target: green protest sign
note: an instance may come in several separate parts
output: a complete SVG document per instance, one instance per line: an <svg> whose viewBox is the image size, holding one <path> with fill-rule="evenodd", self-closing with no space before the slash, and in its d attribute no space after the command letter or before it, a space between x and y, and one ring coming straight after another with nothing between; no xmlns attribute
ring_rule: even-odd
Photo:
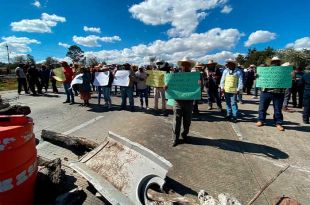
<svg viewBox="0 0 310 205"><path fill-rule="evenodd" d="M167 99L186 100L200 100L201 98L201 88L198 82L200 79L200 73L198 72L182 72L180 73L176 73L166 74L165 77L165 84L169 87L166 91L166 97Z"/></svg>
<svg viewBox="0 0 310 205"><path fill-rule="evenodd" d="M293 66L271 66L269 67L257 67L257 74L258 76L256 80L256 87L267 88L291 88L292 84L292 76L291 74L293 70Z"/></svg>

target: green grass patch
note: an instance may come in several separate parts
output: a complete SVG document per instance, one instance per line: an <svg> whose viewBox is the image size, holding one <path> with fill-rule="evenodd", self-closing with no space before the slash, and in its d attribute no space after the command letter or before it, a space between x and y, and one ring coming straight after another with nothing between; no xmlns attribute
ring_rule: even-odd
<svg viewBox="0 0 310 205"><path fill-rule="evenodd" d="M17 79L15 78L0 78L0 91L16 90L17 90Z"/></svg>

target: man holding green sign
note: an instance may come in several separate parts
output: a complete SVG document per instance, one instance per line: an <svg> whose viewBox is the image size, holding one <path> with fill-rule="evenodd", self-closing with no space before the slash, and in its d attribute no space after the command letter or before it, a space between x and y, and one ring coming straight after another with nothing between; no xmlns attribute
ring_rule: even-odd
<svg viewBox="0 0 310 205"><path fill-rule="evenodd" d="M290 88L292 85L292 80L291 73L293 69L291 66L281 66L281 60L277 57L273 57L271 60L271 67L257 67L257 74L256 87L261 87L262 92L260 97L259 112L258 122L255 124L259 127L263 126L265 122L266 118L266 113L271 101L273 102L274 112L273 118L275 122L276 128L280 131L285 131L282 125L283 121L282 106L283 106L285 90L286 88Z"/></svg>
<svg viewBox="0 0 310 205"><path fill-rule="evenodd" d="M200 74L196 72L191 73L191 68L193 68L196 63L188 58L185 57L181 60L177 62L181 69L181 72L179 73L166 74L165 82L166 84L165 88L166 90L166 99L175 99L173 110L174 114L173 118L172 137L172 146L174 147L179 144L179 140L181 129L181 123L183 117L183 128L182 137L184 141L188 141L188 135L192 117L193 105L193 100L201 100Z"/></svg>

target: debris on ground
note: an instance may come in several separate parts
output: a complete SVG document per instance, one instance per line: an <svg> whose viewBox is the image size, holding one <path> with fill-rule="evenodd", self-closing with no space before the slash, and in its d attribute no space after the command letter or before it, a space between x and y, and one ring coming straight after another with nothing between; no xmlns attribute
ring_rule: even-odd
<svg viewBox="0 0 310 205"><path fill-rule="evenodd" d="M4 102L0 95L0 115L29 115L31 112L30 107L26 106L16 105L12 105L12 106L8 103Z"/></svg>

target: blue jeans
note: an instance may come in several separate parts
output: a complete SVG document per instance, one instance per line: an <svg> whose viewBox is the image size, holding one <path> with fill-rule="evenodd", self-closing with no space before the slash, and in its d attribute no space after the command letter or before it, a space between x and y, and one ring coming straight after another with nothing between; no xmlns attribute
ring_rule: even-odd
<svg viewBox="0 0 310 205"><path fill-rule="evenodd" d="M67 101L70 101L70 96L71 98L71 102L74 102L74 95L72 89L73 88L69 89L71 87L71 83L63 83L63 84L65 91L65 92L67 96Z"/></svg>
<svg viewBox="0 0 310 205"><path fill-rule="evenodd" d="M258 121L263 122L265 122L266 118L266 113L271 101L273 102L274 112L274 113L273 117L276 125L282 125L283 121L282 107L283 105L285 93L275 93L265 92L261 92L259 108L259 114Z"/></svg>
<svg viewBox="0 0 310 205"><path fill-rule="evenodd" d="M126 108L127 101L127 97L128 97L131 110L132 109L134 109L134 104L133 91L133 87L122 87L120 88L121 90L121 97L122 101L121 104L121 108L124 109Z"/></svg>
<svg viewBox="0 0 310 205"><path fill-rule="evenodd" d="M140 98L141 107L142 105L143 107L143 96L145 99L145 104L147 108L148 106L148 88L144 89L137 89L137 92Z"/></svg>
<svg viewBox="0 0 310 205"><path fill-rule="evenodd" d="M101 94L103 94L104 99L106 103L111 104L112 104L111 101L111 87L102 86L98 86L97 88L98 92L98 102L100 102Z"/></svg>
<svg viewBox="0 0 310 205"><path fill-rule="evenodd" d="M237 118L238 112L238 107L236 99L237 98L237 94L230 93L226 93L225 91L224 95L225 95L226 106L227 116L233 116L231 117Z"/></svg>

